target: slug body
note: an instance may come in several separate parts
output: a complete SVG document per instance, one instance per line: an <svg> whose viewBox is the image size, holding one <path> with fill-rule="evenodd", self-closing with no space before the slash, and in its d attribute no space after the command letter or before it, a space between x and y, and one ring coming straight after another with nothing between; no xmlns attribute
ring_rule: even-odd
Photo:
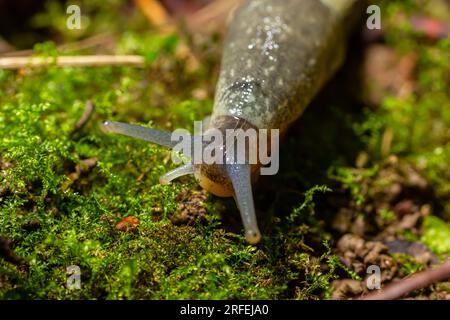
<svg viewBox="0 0 450 320"><path fill-rule="evenodd" d="M334 73L341 64L345 53L348 21L344 21L355 0L342 1L336 0L323 1L319 0L254 0L247 2L236 14L234 20L230 27L223 54L222 67L216 93L213 118L224 115L238 117L248 121L259 128L277 128L283 131L300 116L302 112L322 86Z"/></svg>
<svg viewBox="0 0 450 320"><path fill-rule="evenodd" d="M306 107L328 79L332 76L342 63L345 55L347 39L354 21L358 15L355 13L358 0L247 0L237 11L230 25L224 48L220 75L217 87L213 111L205 135L213 128L225 134L227 129L278 129L282 136L288 128L302 113ZM248 162L241 163L227 161L234 150L228 150L223 145L224 157L224 164L189 163L166 174L160 179L162 183L167 183L181 175L194 174L202 187L218 196L234 196L242 217L247 241L253 244L258 243L261 237L256 218L251 185L257 178L261 164ZM169 147L174 147L174 143L170 140L170 133L116 122L105 122L102 127L105 131L119 133L139 138ZM257 145L266 141L258 140Z"/></svg>

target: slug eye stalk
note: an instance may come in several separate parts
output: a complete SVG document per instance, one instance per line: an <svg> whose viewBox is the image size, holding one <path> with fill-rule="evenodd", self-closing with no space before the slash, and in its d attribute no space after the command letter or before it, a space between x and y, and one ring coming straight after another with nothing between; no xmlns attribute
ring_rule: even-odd
<svg viewBox="0 0 450 320"><path fill-rule="evenodd" d="M240 212L244 227L246 240L251 244L256 244L261 240L261 235L258 227L254 204L251 180L251 166L247 164L232 164L226 166L227 171L233 187L234 193L234 198Z"/></svg>
<svg viewBox="0 0 450 320"><path fill-rule="evenodd" d="M108 121L104 121L101 126L101 129L106 133L116 133L147 141L163 146L170 148L172 148L175 146L176 142L171 141L171 133L166 131L159 130L135 125L117 122Z"/></svg>
<svg viewBox="0 0 450 320"><path fill-rule="evenodd" d="M232 195L240 212L245 232L245 238L251 244L255 244L259 242L261 237L256 218L251 183L252 177L251 164L234 164L236 163L217 165L212 165L187 163L167 173L160 177L160 184L167 184L179 177L190 174L194 174L204 188L214 194L221 196L225 196ZM104 121L101 127L104 132L109 133L116 133L147 141L173 149L178 142L170 140L172 135L170 132L118 122ZM197 139L202 137L190 137L192 144ZM215 172L212 176L205 175L205 172Z"/></svg>
<svg viewBox="0 0 450 320"><path fill-rule="evenodd" d="M195 172L194 167L192 163L188 163L173 170L168 172L162 176L161 176L159 180L161 184L168 184L173 180L185 175L194 174Z"/></svg>

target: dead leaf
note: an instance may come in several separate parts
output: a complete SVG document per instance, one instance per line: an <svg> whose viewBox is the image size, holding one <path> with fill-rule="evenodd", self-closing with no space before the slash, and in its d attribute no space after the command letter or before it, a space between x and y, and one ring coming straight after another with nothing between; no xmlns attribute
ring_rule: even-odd
<svg viewBox="0 0 450 320"><path fill-rule="evenodd" d="M140 222L138 218L134 216L128 216L116 224L116 229L123 232L126 232L130 230L136 229Z"/></svg>

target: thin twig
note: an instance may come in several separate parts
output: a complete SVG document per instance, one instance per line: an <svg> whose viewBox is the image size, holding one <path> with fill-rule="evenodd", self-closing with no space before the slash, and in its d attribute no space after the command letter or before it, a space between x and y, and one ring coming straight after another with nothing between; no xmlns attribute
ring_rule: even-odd
<svg viewBox="0 0 450 320"><path fill-rule="evenodd" d="M103 51L105 47L117 40L116 39L116 35L109 33L102 33L74 42L68 43L64 43L56 47L57 51L61 53L70 51L83 50L92 48L102 46ZM24 50L10 51L0 53L0 57L22 57L31 56L35 51L32 49L28 49Z"/></svg>
<svg viewBox="0 0 450 320"><path fill-rule="evenodd" d="M96 55L94 56L61 56L56 58L50 57L12 57L0 58L0 69L14 69L26 67L37 67L51 65L55 65L61 67L82 67L89 66L87 67L108 66L122 66L124 65L138 67L143 67L145 62L144 57L133 55L125 55L121 56L117 55Z"/></svg>
<svg viewBox="0 0 450 320"><path fill-rule="evenodd" d="M90 49L96 47L101 47L103 51L106 47L111 46L117 39L117 35L110 33L103 33L101 34L93 35L92 37L86 38L75 42L69 43L65 43L57 46L58 52L63 52Z"/></svg>
<svg viewBox="0 0 450 320"><path fill-rule="evenodd" d="M74 132L76 132L78 131L86 124L90 117L94 109L94 105L91 100L88 100L86 103L85 109L83 114L77 123L75 127Z"/></svg>
<svg viewBox="0 0 450 320"><path fill-rule="evenodd" d="M361 298L363 300L387 300L398 299L415 290L424 288L434 283L450 279L450 260L449 260L437 267L431 268L428 269L389 285L385 288L379 291L372 293Z"/></svg>
<svg viewBox="0 0 450 320"><path fill-rule="evenodd" d="M1 37L0 38L0 54L4 52L10 51L15 49L6 41L6 40Z"/></svg>

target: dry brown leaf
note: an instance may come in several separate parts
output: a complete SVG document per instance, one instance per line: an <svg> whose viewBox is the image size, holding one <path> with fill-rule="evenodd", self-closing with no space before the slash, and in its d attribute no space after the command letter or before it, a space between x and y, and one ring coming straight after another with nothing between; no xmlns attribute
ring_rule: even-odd
<svg viewBox="0 0 450 320"><path fill-rule="evenodd" d="M137 217L133 216L128 216L116 224L116 229L123 232L126 232L133 229L137 228L137 227L140 223L139 219Z"/></svg>

